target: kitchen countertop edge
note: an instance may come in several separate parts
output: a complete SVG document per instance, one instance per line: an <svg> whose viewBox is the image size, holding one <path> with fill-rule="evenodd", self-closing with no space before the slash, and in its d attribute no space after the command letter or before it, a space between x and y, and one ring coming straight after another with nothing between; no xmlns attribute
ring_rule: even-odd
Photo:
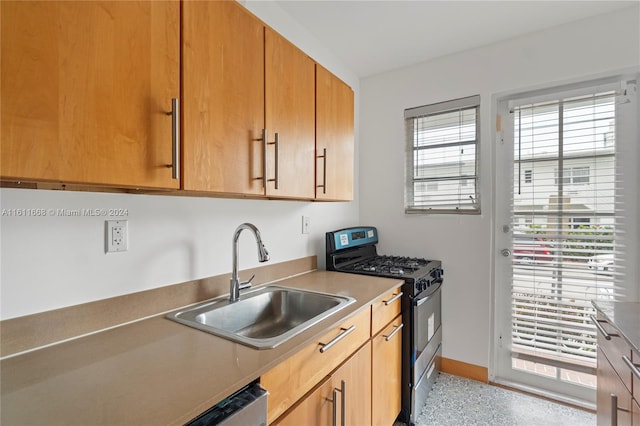
<svg viewBox="0 0 640 426"><path fill-rule="evenodd" d="M611 325L617 329L620 334L625 340L636 352L640 352L640 302L620 302L598 301L592 301L592 305L606 318Z"/></svg>

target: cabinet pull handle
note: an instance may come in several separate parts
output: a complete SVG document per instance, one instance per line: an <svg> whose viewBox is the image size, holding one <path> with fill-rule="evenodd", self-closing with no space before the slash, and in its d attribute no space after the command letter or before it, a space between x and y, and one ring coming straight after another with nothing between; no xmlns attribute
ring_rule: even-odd
<svg viewBox="0 0 640 426"><path fill-rule="evenodd" d="M398 294L393 295L393 297L392 298L388 300L384 300L383 303L384 303L386 307L398 299L403 295L403 292L399 292Z"/></svg>
<svg viewBox="0 0 640 426"><path fill-rule="evenodd" d="M340 388L341 396L341 424L342 426L346 426L346 382L345 380L341 380L341 390Z"/></svg>
<svg viewBox="0 0 640 426"><path fill-rule="evenodd" d="M636 378L640 379L640 370L639 370L637 365L632 362L625 354L622 358L624 362L629 368L632 372L633 374Z"/></svg>
<svg viewBox="0 0 640 426"><path fill-rule="evenodd" d="M267 138L267 129L263 129L262 132L263 157L263 174L262 178L263 182L263 188L266 189L267 187L267 143L268 145Z"/></svg>
<svg viewBox="0 0 640 426"><path fill-rule="evenodd" d="M179 179L179 146L180 142L179 121L179 99L175 98L172 98L172 111L165 113L171 116L172 120L172 164L167 167L172 167L172 179Z"/></svg>
<svg viewBox="0 0 640 426"><path fill-rule="evenodd" d="M332 412L333 416L332 415L333 420L332 422L333 426L337 426L337 393L341 390L337 388L334 388L332 392L332 398L331 402L333 403L333 408Z"/></svg>
<svg viewBox="0 0 640 426"><path fill-rule="evenodd" d="M388 335L383 335L383 336L385 339L385 341L390 341L403 327L403 323L402 323L397 326L394 326L394 330Z"/></svg>
<svg viewBox="0 0 640 426"><path fill-rule="evenodd" d="M341 394L340 402L341 400L341 425L346 426L346 384L345 380L341 380L341 388L334 388L332 392L332 400L328 400L333 403L333 408L332 412L333 416L333 426L337 426L337 393Z"/></svg>
<svg viewBox="0 0 640 426"><path fill-rule="evenodd" d="M598 330L603 336L606 340L611 340L612 335L613 336L618 336L615 334L610 334L600 325L600 321L596 319L596 317L590 314L590 318Z"/></svg>
<svg viewBox="0 0 640 426"><path fill-rule="evenodd" d="M323 155L318 156L317 158L322 158L323 160L323 181L322 185L317 185L318 188L323 188L323 194L326 194L326 188L327 172L326 174L327 168L327 153L326 155L327 150L325 147L323 150Z"/></svg>
<svg viewBox="0 0 640 426"><path fill-rule="evenodd" d="M327 343L320 343L320 352L323 353L330 349L331 347L343 339L349 334L353 332L356 328L354 324L347 329L341 328L341 333Z"/></svg>
<svg viewBox="0 0 640 426"><path fill-rule="evenodd" d="M269 179L267 180L275 182L275 189L278 190L279 188L279 133L275 133L275 137L274 142L269 142L266 144L275 146L275 179ZM265 177L266 175L266 152L265 154ZM266 135L265 140L266 142Z"/></svg>

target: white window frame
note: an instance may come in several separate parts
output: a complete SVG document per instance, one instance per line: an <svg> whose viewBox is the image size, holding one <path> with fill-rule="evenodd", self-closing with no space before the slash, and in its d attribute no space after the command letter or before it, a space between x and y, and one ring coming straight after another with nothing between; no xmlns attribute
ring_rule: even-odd
<svg viewBox="0 0 640 426"><path fill-rule="evenodd" d="M481 214L479 191L479 153L480 131L480 95L468 97L414 108L406 109L404 114L406 127L406 150L405 213L410 214ZM462 113L473 109L475 118L474 125L475 134L473 140L468 139L453 141L444 141L440 143L434 140L422 145L417 144L417 137L418 131L416 127L421 119L458 112ZM465 146L474 146L473 174L464 174L459 166L461 172L424 177L418 177L416 172L417 154L421 152L427 155L431 152L436 153L440 150L450 148L461 147L461 156ZM448 185L437 185L440 183L446 183L454 186L453 191L430 194L422 194L422 198L418 200L415 190L415 184L427 182L424 187L436 185L443 187ZM423 170L430 167L422 165ZM448 198L443 202L442 197Z"/></svg>

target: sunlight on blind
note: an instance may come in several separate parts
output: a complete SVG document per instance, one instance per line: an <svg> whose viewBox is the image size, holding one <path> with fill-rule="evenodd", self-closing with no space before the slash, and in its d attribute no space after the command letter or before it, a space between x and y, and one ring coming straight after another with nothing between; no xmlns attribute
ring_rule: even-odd
<svg viewBox="0 0 640 426"><path fill-rule="evenodd" d="M553 103L526 105L514 109L514 170L513 215L512 352L557 361L565 368L573 363L578 371L580 366L596 366L596 334L588 316L594 313L591 299L614 300L621 294L615 279L623 274L617 266L622 250L616 244L618 214L616 192L615 142L615 98L613 94L597 94L592 96L561 100Z"/></svg>
<svg viewBox="0 0 640 426"><path fill-rule="evenodd" d="M438 104L405 111L407 143L407 178L405 204L406 212L431 212L435 213L450 212L479 213L477 165L478 119L479 96L460 100L464 102Z"/></svg>

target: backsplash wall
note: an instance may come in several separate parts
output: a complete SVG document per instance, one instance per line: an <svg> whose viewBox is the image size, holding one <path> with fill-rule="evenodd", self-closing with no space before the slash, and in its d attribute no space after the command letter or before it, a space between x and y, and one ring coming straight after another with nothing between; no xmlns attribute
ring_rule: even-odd
<svg viewBox="0 0 640 426"><path fill-rule="evenodd" d="M230 272L233 230L242 222L251 222L259 228L273 263L314 255L324 265L324 231L355 224L357 216L357 203L315 203L307 202L201 198L168 196L1 189L1 207L6 213L14 209L44 209L51 212L45 216L3 216L1 222L1 319L6 319ZM104 254L105 219L128 220L129 248L127 252ZM240 238L239 263L241 269L258 266L255 240L249 232L243 232ZM61 210L117 209L126 211L125 216L65 216ZM307 236L301 233L303 214L311 218L311 232Z"/></svg>

